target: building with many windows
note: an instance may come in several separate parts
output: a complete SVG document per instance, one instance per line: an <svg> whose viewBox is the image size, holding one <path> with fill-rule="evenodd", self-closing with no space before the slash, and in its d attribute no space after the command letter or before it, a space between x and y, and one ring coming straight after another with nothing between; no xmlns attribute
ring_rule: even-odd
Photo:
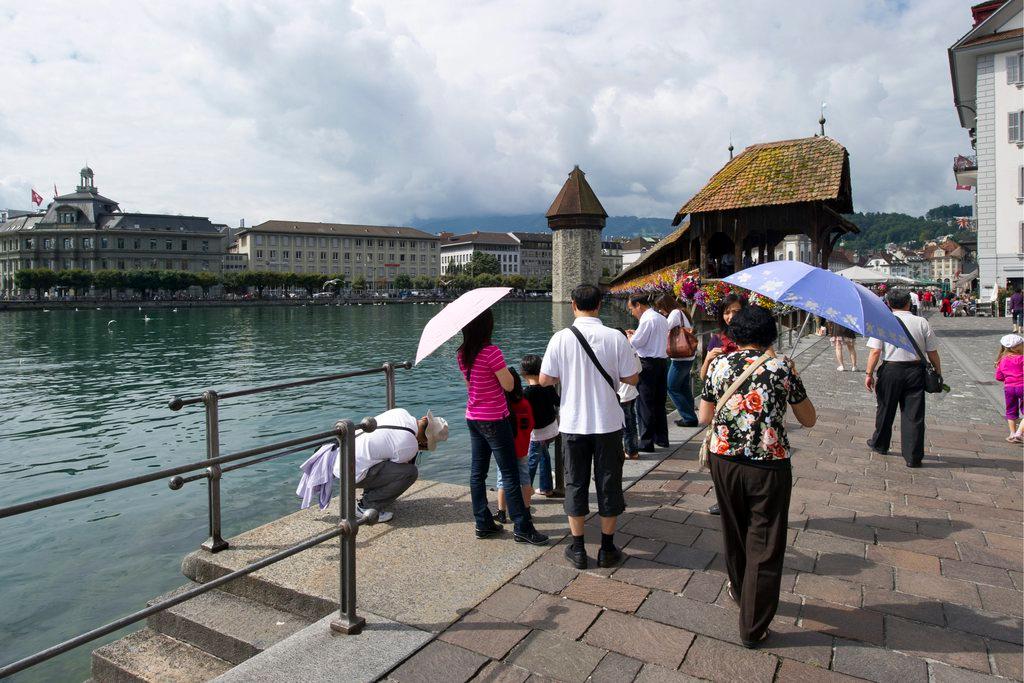
<svg viewBox="0 0 1024 683"><path fill-rule="evenodd" d="M176 270L217 273L221 272L224 249L222 236L207 217L122 212L117 202L99 194L94 182L94 171L87 167L80 171L80 183L75 192L55 197L44 212L26 214L0 222L0 289L7 291L14 289L14 273L22 269L35 268L101 270Z"/></svg>
<svg viewBox="0 0 1024 683"><path fill-rule="evenodd" d="M239 231L230 251L246 256L249 270L294 273L313 273L344 276L350 283L360 278L378 287L387 287L398 275L436 277L440 274L438 237L414 228L271 220Z"/></svg>
<svg viewBox="0 0 1024 683"><path fill-rule="evenodd" d="M974 190L974 211L977 224L977 257L981 298L988 301L994 286L1021 285L1024 274L1024 120L1024 0L990 0L971 7L973 26L948 51L955 106L962 127L968 131L976 155L960 155L955 158L953 171L958 187ZM932 277L944 280L952 277L948 263L940 262Z"/></svg>
<svg viewBox="0 0 1024 683"><path fill-rule="evenodd" d="M509 275L522 274L520 268L520 241L511 233L475 232L459 235L443 234L440 249L440 262L441 274L447 274L454 265L463 266L469 263L474 252L482 252L495 256L501 267L500 275Z"/></svg>
<svg viewBox="0 0 1024 683"><path fill-rule="evenodd" d="M523 232L510 232L509 235L519 243L519 274L529 278L544 278L552 275L552 236L550 232L545 233Z"/></svg>

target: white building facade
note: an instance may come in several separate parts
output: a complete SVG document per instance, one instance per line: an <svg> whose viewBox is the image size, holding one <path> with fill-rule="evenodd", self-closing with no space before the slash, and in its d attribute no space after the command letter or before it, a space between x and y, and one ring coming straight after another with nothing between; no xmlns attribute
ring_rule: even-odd
<svg viewBox="0 0 1024 683"><path fill-rule="evenodd" d="M974 26L948 50L955 103L962 127L969 131L976 154L975 167L961 163L954 168L958 184L974 189L974 209L978 230L978 257L980 297L987 300L995 286L1019 285L1024 274L1024 43L1024 0L995 0L972 7ZM932 274L936 278L949 276L946 269Z"/></svg>
<svg viewBox="0 0 1024 683"><path fill-rule="evenodd" d="M477 232L450 236L441 242L440 251L440 268L442 276L448 274L453 266L465 267L471 260L474 252L480 252L492 255L497 259L501 267L500 275L520 275L520 241L508 233Z"/></svg>

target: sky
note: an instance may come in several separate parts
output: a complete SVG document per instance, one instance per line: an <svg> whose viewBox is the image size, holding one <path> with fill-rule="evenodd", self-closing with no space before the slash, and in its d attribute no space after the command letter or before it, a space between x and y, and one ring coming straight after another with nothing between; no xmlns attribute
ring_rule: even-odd
<svg viewBox="0 0 1024 683"><path fill-rule="evenodd" d="M946 49L970 28L969 0L749 0L515 1L256 0L151 2L0 0L0 207L27 208L32 187L46 197L73 190L85 162L94 169L99 192L120 202L123 210L208 216L231 225L281 219L399 225L420 218L545 212L574 164L580 164L609 214L669 217L728 160L727 147L808 136L817 132L821 102L825 102L826 131L850 150L855 210L921 214L935 205L970 202L970 193L954 191L952 157L971 149L954 113Z"/></svg>

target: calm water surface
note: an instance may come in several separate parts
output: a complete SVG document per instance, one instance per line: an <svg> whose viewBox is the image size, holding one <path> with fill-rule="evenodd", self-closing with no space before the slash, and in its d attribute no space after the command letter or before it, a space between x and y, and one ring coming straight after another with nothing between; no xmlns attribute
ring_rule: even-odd
<svg viewBox="0 0 1024 683"><path fill-rule="evenodd" d="M200 405L174 413L165 407L170 395L195 396L205 388L224 390L364 368L414 357L419 331L440 306L397 304L382 306L196 309L191 310L7 312L0 317L0 507L94 485L204 458L204 416ZM162 481L0 521L0 661L7 663L145 606L146 601L181 584L180 559L206 538L206 489L200 481L173 492ZM220 405L222 453L330 428L337 419L373 415L386 407L382 375L226 401ZM451 422L451 439L419 462L422 477L457 483L468 481L468 436L463 418L465 390L454 361L454 340L412 371L397 370L397 403L419 416L429 408ZM306 453L225 474L222 485L225 537L297 510L298 467ZM568 307L533 302L497 305L495 341L514 365L526 353L542 354L550 334L570 322ZM85 646L13 678L19 681L88 679L89 653L99 643ZM622 313L608 313L606 323L623 325Z"/></svg>

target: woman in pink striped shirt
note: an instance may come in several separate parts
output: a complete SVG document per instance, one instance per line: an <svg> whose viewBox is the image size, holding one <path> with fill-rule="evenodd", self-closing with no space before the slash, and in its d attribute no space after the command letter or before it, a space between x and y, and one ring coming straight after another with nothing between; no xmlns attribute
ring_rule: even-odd
<svg viewBox="0 0 1024 683"><path fill-rule="evenodd" d="M548 537L536 530L522 496L509 411L505 392L513 388L513 380L500 349L491 343L494 322L493 313L489 308L463 328L463 342L457 353L459 366L467 385L468 395L466 414L471 443L471 463L470 486L477 538L487 538L500 533L504 528L494 520L487 501L486 480L492 454L501 473L508 511L514 525L513 537L516 542L542 545L548 543Z"/></svg>

